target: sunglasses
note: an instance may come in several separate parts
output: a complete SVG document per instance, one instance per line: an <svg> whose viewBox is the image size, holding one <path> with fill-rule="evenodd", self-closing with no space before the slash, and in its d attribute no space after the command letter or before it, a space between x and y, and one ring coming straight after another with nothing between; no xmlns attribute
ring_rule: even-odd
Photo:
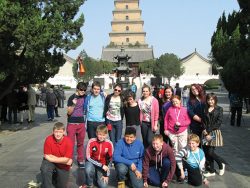
<svg viewBox="0 0 250 188"><path fill-rule="evenodd" d="M120 92L122 91L118 89L114 89L114 91Z"/></svg>
<svg viewBox="0 0 250 188"><path fill-rule="evenodd" d="M80 91L84 91L85 93L86 89L77 89Z"/></svg>

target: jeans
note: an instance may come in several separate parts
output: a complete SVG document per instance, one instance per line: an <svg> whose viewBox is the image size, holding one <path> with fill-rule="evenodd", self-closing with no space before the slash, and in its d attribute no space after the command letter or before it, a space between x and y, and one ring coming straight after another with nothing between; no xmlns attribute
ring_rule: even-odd
<svg viewBox="0 0 250 188"><path fill-rule="evenodd" d="M47 105L47 115L48 119L52 119L53 121L54 117L54 105Z"/></svg>
<svg viewBox="0 0 250 188"><path fill-rule="evenodd" d="M13 112L13 117L14 123L17 123L17 107L9 107L8 110L8 117L9 123L12 123L12 114Z"/></svg>
<svg viewBox="0 0 250 188"><path fill-rule="evenodd" d="M44 159L43 160L40 169L41 170L42 184L42 188L64 188L68 187L69 171L68 171L61 169L57 168L55 164L48 161ZM56 185L54 185L53 177L57 177L56 178ZM54 175L54 173L56 173L55 176Z"/></svg>
<svg viewBox="0 0 250 188"><path fill-rule="evenodd" d="M77 161L79 162L83 162L84 160L84 144L85 134L86 132L84 123L68 123L67 128L67 135L71 140L74 145L75 145L75 139L76 137L77 149ZM73 156L72 158L74 158Z"/></svg>
<svg viewBox="0 0 250 188"><path fill-rule="evenodd" d="M141 129L141 133L142 135L144 148L147 148L151 143L154 133L152 131L151 126L151 122L142 122Z"/></svg>
<svg viewBox="0 0 250 188"><path fill-rule="evenodd" d="M122 163L117 163L116 165L115 163L115 168L117 175L118 181L124 181L126 180L126 176L127 174L129 175L129 179L133 188L142 188L143 186L143 182L142 178L140 179L137 178L135 174L131 169L131 168L126 165Z"/></svg>
<svg viewBox="0 0 250 188"><path fill-rule="evenodd" d="M104 182L101 178L104 174L104 170L103 170L99 167L95 167L91 162L87 161L86 160L85 167L86 184L88 186L93 186L94 184L94 179L98 180L97 181L98 187L101 188L107 188L108 186L108 184Z"/></svg>
<svg viewBox="0 0 250 188"><path fill-rule="evenodd" d="M170 170L170 165L171 167L170 161L169 159L165 157L162 162L163 163L161 169L156 169L156 167L154 166L149 167L149 171L148 180L149 184L155 186L161 186L161 185L165 180Z"/></svg>
<svg viewBox="0 0 250 188"><path fill-rule="evenodd" d="M112 126L112 130L110 132L110 139L112 142L114 147L118 141L119 140L121 139L123 126L122 124L122 120L116 121L107 120L107 122L105 123L113 125Z"/></svg>
<svg viewBox="0 0 250 188"><path fill-rule="evenodd" d="M102 124L102 125L106 124L103 122L99 122L87 121L87 129L88 137L89 139L94 138L96 138L96 130L98 126Z"/></svg>

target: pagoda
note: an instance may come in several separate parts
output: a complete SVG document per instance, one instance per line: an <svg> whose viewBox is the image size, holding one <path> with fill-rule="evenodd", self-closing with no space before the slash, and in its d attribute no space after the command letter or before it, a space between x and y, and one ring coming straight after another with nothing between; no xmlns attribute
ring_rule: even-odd
<svg viewBox="0 0 250 188"><path fill-rule="evenodd" d="M146 32L143 29L144 22L141 18L142 11L139 7L139 0L114 0L113 19L111 23L112 30L109 34L110 39L110 43L105 48L103 46L101 59L103 60L117 63L117 56L120 52L121 48L125 48L127 54L130 58L128 60L128 64L132 71L130 71L129 76L134 76L132 77L138 76L139 72L138 68L140 63L146 60L152 59L154 58L153 51L153 47L149 48L147 43L145 41Z"/></svg>

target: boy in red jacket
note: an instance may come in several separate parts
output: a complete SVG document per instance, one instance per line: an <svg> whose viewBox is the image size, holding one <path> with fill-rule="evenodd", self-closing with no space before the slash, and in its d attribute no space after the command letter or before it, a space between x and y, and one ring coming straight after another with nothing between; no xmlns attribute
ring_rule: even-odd
<svg viewBox="0 0 250 188"><path fill-rule="evenodd" d="M110 168L112 161L113 149L113 145L111 141L107 139L108 131L106 125L100 125L97 127L96 134L97 138L94 138L90 139L87 145L86 154L85 172L86 176L86 185L81 187L93 187L94 183L94 179L98 180L97 181L98 187L103 188L109 187L108 186L108 179L110 172Z"/></svg>
<svg viewBox="0 0 250 188"><path fill-rule="evenodd" d="M169 184L172 179L175 172L176 164L175 157L172 148L164 142L163 143L163 139L162 135L157 134L153 136L152 143L146 150L143 162L143 170L142 174L144 183L144 187L148 187L148 184L155 186L165 187L166 188Z"/></svg>

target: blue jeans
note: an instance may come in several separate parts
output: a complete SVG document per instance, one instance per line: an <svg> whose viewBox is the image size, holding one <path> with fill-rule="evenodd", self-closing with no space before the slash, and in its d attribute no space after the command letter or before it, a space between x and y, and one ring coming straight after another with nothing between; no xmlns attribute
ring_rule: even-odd
<svg viewBox="0 0 250 188"><path fill-rule="evenodd" d="M156 169L156 166L153 166L149 167L149 171L148 180L149 184L155 186L161 186L161 185L166 178L169 172L171 164L170 165L170 161L167 157L163 158L162 165L161 169Z"/></svg>
<svg viewBox="0 0 250 188"><path fill-rule="evenodd" d="M43 160L40 169L41 170L42 184L42 188L55 188L53 187L60 188L64 188L68 187L69 172L71 172L61 169L57 168L55 164L48 161L44 159ZM56 181L56 187L54 184L53 176L54 178L56 176L56 178L55 183ZM56 175L54 176L54 173L56 173Z"/></svg>
<svg viewBox="0 0 250 188"><path fill-rule="evenodd" d="M53 105L47 105L47 113L48 119L52 119L53 121L54 117L54 110L55 106Z"/></svg>
<svg viewBox="0 0 250 188"><path fill-rule="evenodd" d="M112 126L112 130L110 132L110 139L112 142L114 147L118 141L119 140L121 139L123 126L122 124L122 120L116 121L107 120L106 122L107 124L111 124Z"/></svg>
<svg viewBox="0 0 250 188"><path fill-rule="evenodd" d="M116 165L115 163L115 168L117 175L118 181L124 181L126 180L126 176L128 173L130 181L133 188L142 188L143 186L143 182L142 178L140 179L137 178L135 174L131 169L130 167L122 163L117 163Z"/></svg>
<svg viewBox="0 0 250 188"><path fill-rule="evenodd" d="M101 178L104 174L104 170L103 170L99 167L95 167L91 162L87 161L86 160L85 167L86 184L88 186L93 186L94 184L94 179L98 180L97 181L98 187L101 188L107 188L108 186L108 184L104 183Z"/></svg>

